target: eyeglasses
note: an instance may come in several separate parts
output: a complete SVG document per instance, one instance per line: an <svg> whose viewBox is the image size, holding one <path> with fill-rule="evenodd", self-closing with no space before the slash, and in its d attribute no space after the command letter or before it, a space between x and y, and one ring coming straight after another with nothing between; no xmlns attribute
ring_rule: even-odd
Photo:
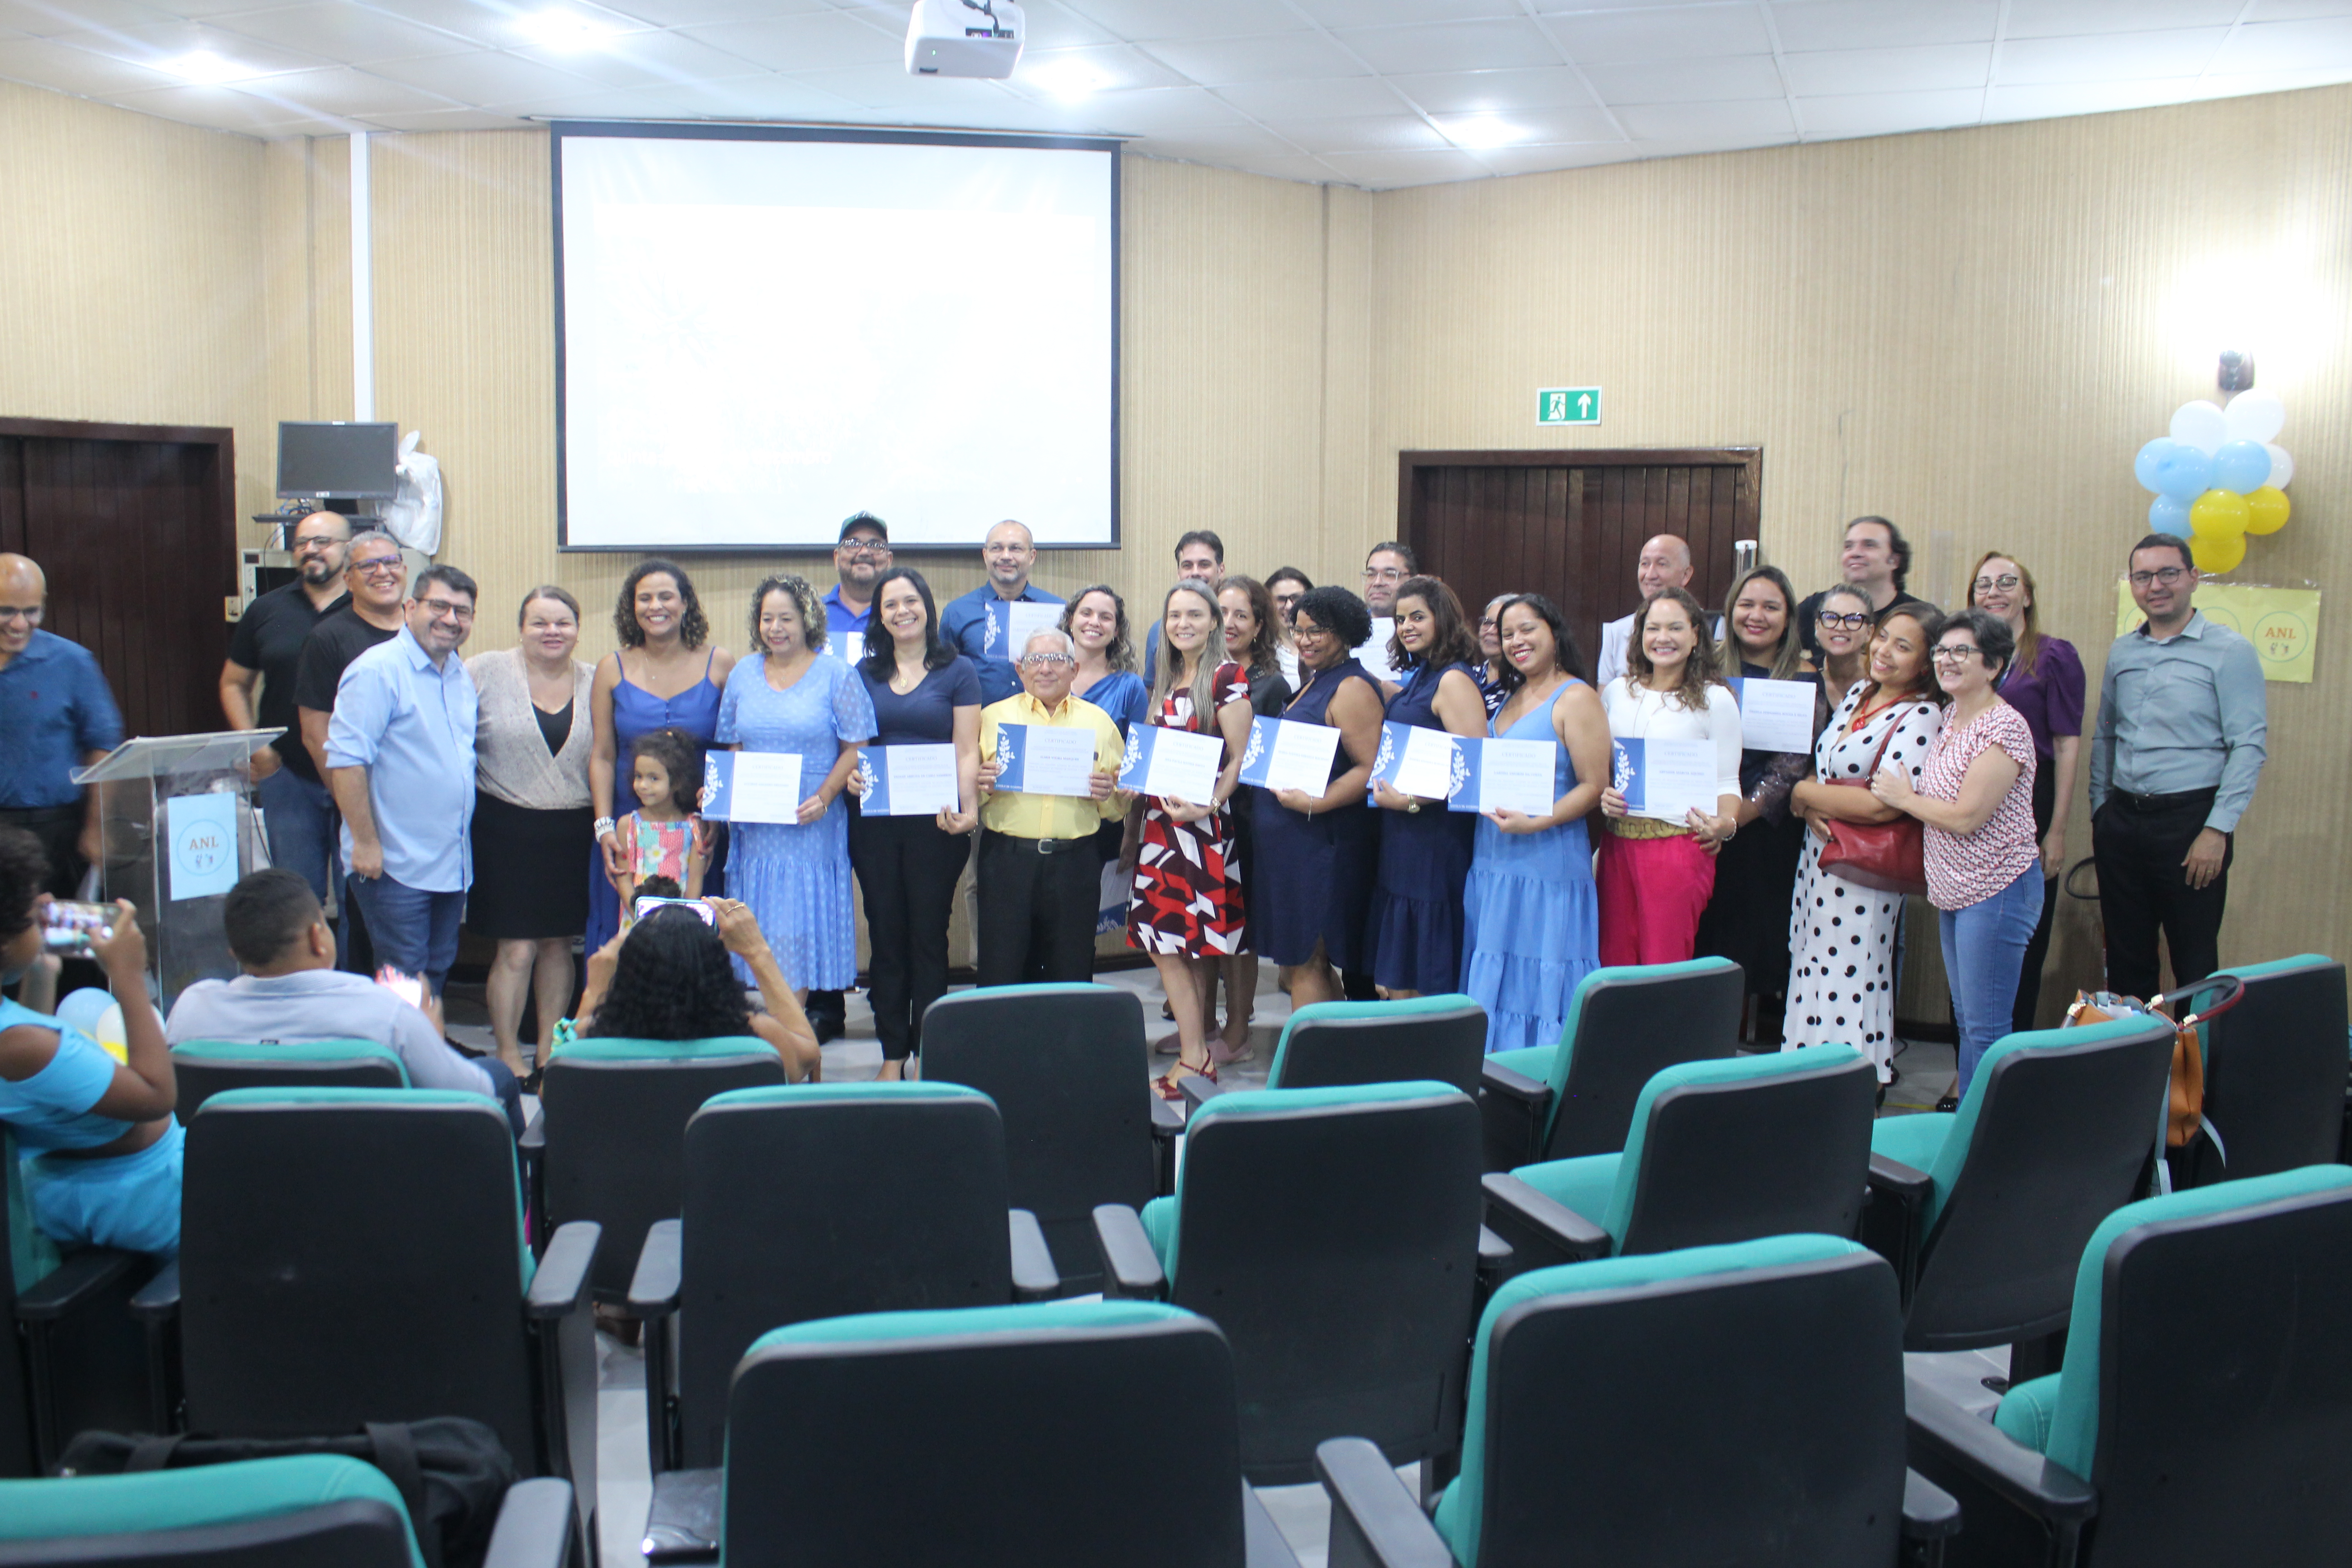
<svg viewBox="0 0 2352 1568"><path fill-rule="evenodd" d="M312 536L295 541L292 551L297 554L323 552L348 542L343 538L335 536Z"/></svg>
<svg viewBox="0 0 2352 1568"><path fill-rule="evenodd" d="M431 599L418 602L432 619L452 618L461 621L469 621L475 616L475 606L444 599Z"/></svg>
<svg viewBox="0 0 2352 1568"><path fill-rule="evenodd" d="M1040 668L1049 668L1064 665L1073 665L1076 662L1074 657L1066 653L1024 654L1018 662L1024 667Z"/></svg>
<svg viewBox="0 0 2352 1568"><path fill-rule="evenodd" d="M405 570L402 557L396 556L352 560L347 563L347 571L362 576L399 575Z"/></svg>
<svg viewBox="0 0 2352 1568"><path fill-rule="evenodd" d="M883 542L863 539L843 541L836 545L836 552L855 557L872 557L887 556L893 553L891 546Z"/></svg>
<svg viewBox="0 0 2352 1568"><path fill-rule="evenodd" d="M2153 572L2135 571L2129 574L2129 582L2133 587L2144 589L2153 584L2159 584L2168 587L2176 584L2186 575L2186 569L2177 566L2168 566Z"/></svg>
<svg viewBox="0 0 2352 1568"><path fill-rule="evenodd" d="M1978 648L1970 645L1937 646L1931 652L1931 658L1938 664L1964 664L1968 658L1979 652Z"/></svg>
<svg viewBox="0 0 2352 1568"><path fill-rule="evenodd" d="M2021 585L2021 578L2015 574L2004 574L1998 577L1980 576L1975 579L1972 586L1975 592L1981 593L1997 589L2003 592L2013 591Z"/></svg>
<svg viewBox="0 0 2352 1568"><path fill-rule="evenodd" d="M1822 626L1832 629L1858 630L1870 625L1873 617L1865 613L1840 614L1824 610L1818 613L1817 619Z"/></svg>
<svg viewBox="0 0 2352 1568"><path fill-rule="evenodd" d="M22 619L29 624L37 626L42 618L45 606L40 605L26 606L0 605L0 622Z"/></svg>
<svg viewBox="0 0 2352 1568"><path fill-rule="evenodd" d="M1366 582L1391 583L1401 583L1407 573L1398 568L1376 569L1368 567L1363 570L1362 576Z"/></svg>

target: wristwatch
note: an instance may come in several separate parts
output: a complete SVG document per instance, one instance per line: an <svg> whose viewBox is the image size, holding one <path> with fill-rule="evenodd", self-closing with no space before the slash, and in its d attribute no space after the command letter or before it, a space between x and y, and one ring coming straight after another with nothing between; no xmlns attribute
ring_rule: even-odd
<svg viewBox="0 0 2352 1568"><path fill-rule="evenodd" d="M1405 808L1409 814L1418 814L1423 810L1422 802L1417 798L1412 798Z"/></svg>

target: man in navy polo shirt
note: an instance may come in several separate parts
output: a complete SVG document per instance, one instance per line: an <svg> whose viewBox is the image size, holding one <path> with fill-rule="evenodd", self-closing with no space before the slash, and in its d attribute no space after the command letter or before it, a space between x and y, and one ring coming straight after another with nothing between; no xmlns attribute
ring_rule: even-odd
<svg viewBox="0 0 2352 1568"><path fill-rule="evenodd" d="M0 824L26 828L39 838L47 856L52 896L71 899L87 866L103 858L97 794L72 783L72 769L96 763L122 741L121 719L97 660L85 647L40 628L47 594L45 576L37 563L20 554L0 553Z"/></svg>
<svg viewBox="0 0 2352 1568"><path fill-rule="evenodd" d="M997 603L1059 605L1065 601L1031 584L1029 577L1037 554L1030 529L1016 520L1003 520L991 528L985 537L982 554L989 579L979 587L950 602L940 612L941 638L973 661L981 680L983 704L1003 700L1023 689L1012 658L1018 650L1010 647L1010 622L992 621L989 609Z"/></svg>
<svg viewBox="0 0 2352 1568"><path fill-rule="evenodd" d="M871 618L873 594L877 578L894 563L885 521L863 510L843 521L833 558L839 582L823 598L829 635L824 651L856 664Z"/></svg>

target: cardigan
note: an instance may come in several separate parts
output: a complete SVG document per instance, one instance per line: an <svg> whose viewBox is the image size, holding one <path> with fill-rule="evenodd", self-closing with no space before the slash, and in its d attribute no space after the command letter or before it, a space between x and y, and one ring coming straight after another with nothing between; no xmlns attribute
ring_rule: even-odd
<svg viewBox="0 0 2352 1568"><path fill-rule="evenodd" d="M591 805L587 768L593 744L591 702L593 667L574 658L571 730L560 752L551 758L534 713L524 655L520 648L480 653L466 662L480 696L477 737L478 786L483 792L517 807L536 810L578 809Z"/></svg>

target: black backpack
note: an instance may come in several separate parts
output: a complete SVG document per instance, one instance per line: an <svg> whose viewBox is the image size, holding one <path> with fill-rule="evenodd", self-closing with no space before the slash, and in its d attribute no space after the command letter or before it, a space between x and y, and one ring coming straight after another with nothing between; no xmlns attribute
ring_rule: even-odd
<svg viewBox="0 0 2352 1568"><path fill-rule="evenodd" d="M439 1417L402 1424L367 1424L360 1435L283 1439L217 1438L175 1435L158 1437L89 1431L74 1437L58 1462L60 1476L132 1473L302 1454L335 1454L373 1463L394 1483L404 1501L426 1568L480 1568L503 1498L517 1478L510 1459L492 1427L469 1418Z"/></svg>

